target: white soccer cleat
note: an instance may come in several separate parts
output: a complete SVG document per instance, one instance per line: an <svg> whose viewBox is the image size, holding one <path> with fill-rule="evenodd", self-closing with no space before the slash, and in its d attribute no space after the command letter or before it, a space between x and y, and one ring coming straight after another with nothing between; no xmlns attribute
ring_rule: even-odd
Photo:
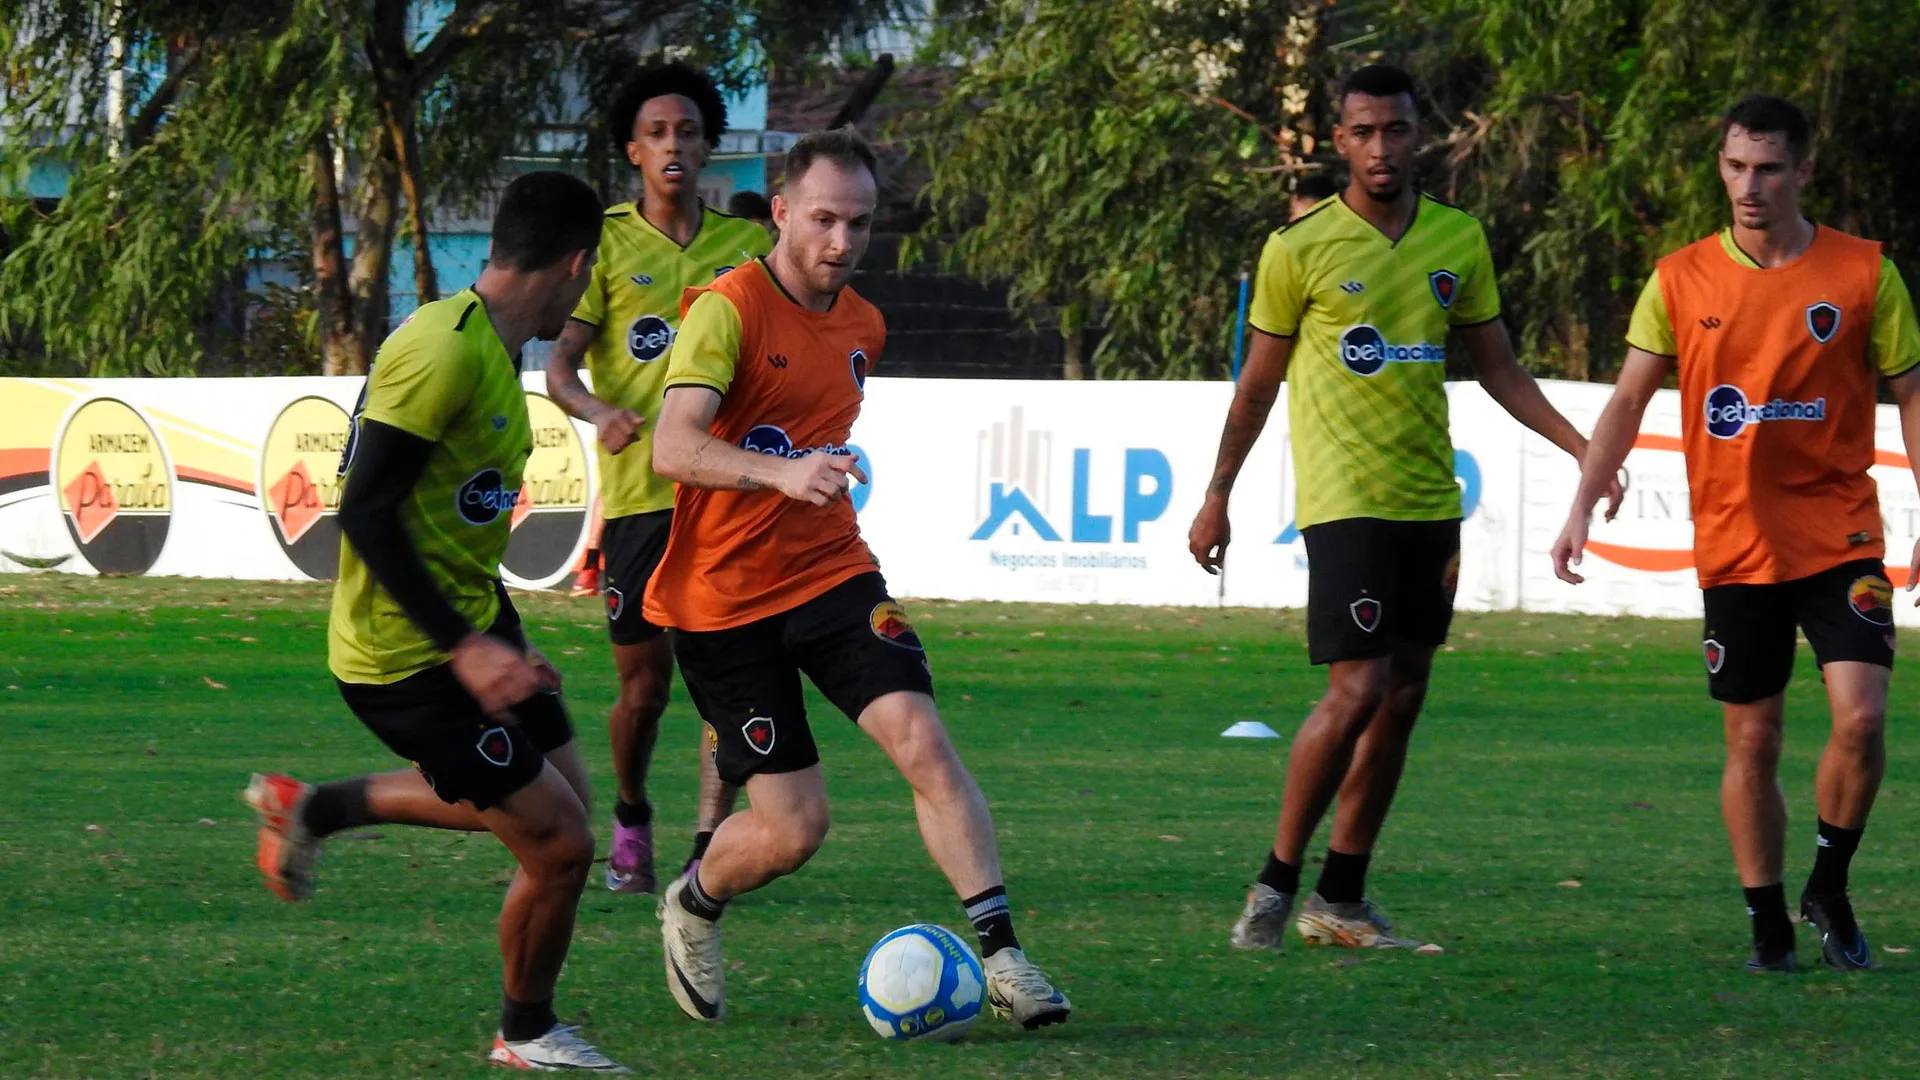
<svg viewBox="0 0 1920 1080"><path fill-rule="evenodd" d="M1410 949L1425 956L1444 952L1439 945L1396 936L1392 924L1371 900L1352 902L1329 903L1315 893L1308 898L1296 921L1296 929L1307 945L1355 948Z"/></svg>
<svg viewBox="0 0 1920 1080"><path fill-rule="evenodd" d="M982 960L987 982L987 1002L996 1016L1015 1021L1028 1030L1065 1022L1071 1013L1071 1005L1065 994L1054 987L1046 974L1028 960L1021 949L1008 947Z"/></svg>
<svg viewBox="0 0 1920 1080"><path fill-rule="evenodd" d="M1294 894L1279 892L1264 884L1256 884L1250 892L1243 912L1232 928L1230 942L1237 949L1282 949L1286 929L1294 900Z"/></svg>
<svg viewBox="0 0 1920 1080"><path fill-rule="evenodd" d="M684 875L670 884L661 894L657 909L662 931L664 960L668 987L675 1001L688 1017L705 1022L719 1021L724 1015L724 961L720 931L717 924L688 913L679 900L688 885L688 878Z"/></svg>
<svg viewBox="0 0 1920 1080"><path fill-rule="evenodd" d="M510 1042L498 1033L487 1059L491 1064L514 1068L542 1071L588 1071L614 1075L626 1075L631 1072L628 1068L613 1061L579 1035L579 1026L558 1024L534 1040Z"/></svg>
<svg viewBox="0 0 1920 1080"><path fill-rule="evenodd" d="M281 774L253 774L243 796L260 820L256 856L256 862L270 890L288 901L303 901L311 895L321 842L308 831L302 820L304 808L315 790L313 786Z"/></svg>

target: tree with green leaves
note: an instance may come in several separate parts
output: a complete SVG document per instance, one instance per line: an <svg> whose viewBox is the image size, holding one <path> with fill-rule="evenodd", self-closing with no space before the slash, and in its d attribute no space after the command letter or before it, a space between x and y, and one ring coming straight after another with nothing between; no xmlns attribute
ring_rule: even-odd
<svg viewBox="0 0 1920 1080"><path fill-rule="evenodd" d="M1576 378L1600 377L1616 363L1632 302L1654 259L1725 222L1715 161L1720 113L1749 90L1783 94L1806 105L1820 130L1811 210L1836 226L1886 241L1896 261L1920 259L1920 207L1902 183L1920 161L1920 79L1910 63L1920 12L1915 0L1796 0L1760 5L1705 5L1684 0L1158 0L982 0L943 26L931 53L953 71L954 93L906 136L930 171L930 219L914 255L937 252L976 277L1009 280L1016 309L1032 324L1059 327L1070 344L1096 340L1091 366L1101 377L1219 377L1228 367L1237 273L1253 264L1265 233L1282 222L1287 176L1331 165L1332 90L1342 72L1379 59L1407 66L1426 89L1432 140L1422 158L1425 187L1479 215L1489 228L1510 323L1533 370Z"/></svg>
<svg viewBox="0 0 1920 1080"><path fill-rule="evenodd" d="M274 0L240 6L192 0L0 0L0 339L34 339L54 365L99 374L192 374L220 331L207 317L217 300L237 290L250 263L270 257L302 268L295 321L329 373L363 371L386 329L392 246L403 236L412 247L415 291L424 302L440 291L426 239L435 206L475 206L498 182L505 157L535 150L535 134L555 128L596 129L593 91L611 84L639 53L672 47L720 70L731 86L743 83L759 63L803 56L838 34L895 14L894 0L830 0L798 6L771 0L552 0L420 2ZM34 176L63 176L65 192L52 209L28 196ZM607 157L614 150L595 137L585 155Z"/></svg>

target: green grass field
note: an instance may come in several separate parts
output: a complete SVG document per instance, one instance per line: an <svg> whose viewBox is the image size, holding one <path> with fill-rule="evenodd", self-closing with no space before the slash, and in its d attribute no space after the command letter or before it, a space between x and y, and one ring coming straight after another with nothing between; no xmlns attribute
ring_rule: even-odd
<svg viewBox="0 0 1920 1080"><path fill-rule="evenodd" d="M642 1077L833 1077L1910 1077L1920 1073L1919 807L1911 673L1896 677L1889 778L1852 880L1879 971L1760 979L1742 973L1747 930L1718 815L1719 725L1698 670L1696 628L1682 623L1518 615L1462 616L1440 664L1413 759L1369 888L1408 932L1444 943L1445 956L1306 950L1245 956L1225 936L1270 837L1285 742L1219 739L1231 721L1259 718L1290 734L1322 684L1306 662L1299 613L924 603L908 605L931 652L948 726L993 803L1023 942L1076 1001L1072 1023L1031 1036L985 1017L958 1046L892 1046L873 1037L853 1002L858 963L869 943L893 926L928 919L964 929L964 915L919 845L905 787L858 731L816 701L814 720L835 805L835 832L807 870L735 905L728 916L729 1020L715 1029L684 1021L665 992L652 904L589 889L557 1006ZM287 906L262 889L251 863L254 828L237 796L250 770L274 767L316 780L395 764L340 704L324 668L324 586L0 576L0 732L7 750L0 814L0 1077L480 1077L498 1000L493 918L511 863L491 839L387 827L333 841L311 903ZM529 631L563 670L599 794L603 851L611 775L602 719L613 686L596 602L521 596ZM1812 859L1812 765L1824 735L1824 703L1807 651L1789 705L1790 889ZM681 692L667 718L655 782L666 859L683 856L693 799L695 719Z"/></svg>

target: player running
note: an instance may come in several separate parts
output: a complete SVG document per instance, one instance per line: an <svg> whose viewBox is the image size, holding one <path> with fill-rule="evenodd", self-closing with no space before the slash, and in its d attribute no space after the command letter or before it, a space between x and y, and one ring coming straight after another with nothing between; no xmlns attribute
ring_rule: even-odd
<svg viewBox="0 0 1920 1080"><path fill-rule="evenodd" d="M600 578L620 689L608 720L617 784L613 851L606 867L606 887L618 893L656 892L651 804L647 797L647 772L672 681L674 658L661 628L649 622L641 609L641 596L666 544L674 497L673 484L652 470L652 423L659 413L670 345L680 323L680 294L770 250L770 240L758 224L719 213L699 199L698 178L726 126L725 103L711 79L685 64L674 62L640 68L623 86L610 113L611 135L641 175L642 200L609 208L591 283L556 346L547 371L547 393L570 414L596 426L600 486ZM731 810L736 792L717 781L702 738L702 766L698 830L690 861L701 857L715 824ZM583 384L578 371L583 356L592 377L592 393Z"/></svg>
<svg viewBox="0 0 1920 1080"><path fill-rule="evenodd" d="M674 646L690 695L714 734L713 756L722 780L745 786L751 807L724 820L704 858L664 889L659 906L669 989L682 1010L697 1020L719 1020L724 1010L724 966L718 922L728 901L799 869L815 854L828 829L828 802L802 699L801 673L882 748L911 786L924 844L960 896L981 940L990 1007L1030 1029L1067 1020L1070 1002L1024 954L1014 933L988 806L948 739L934 704L928 659L902 608L890 598L848 498L849 476L866 479L846 444L886 333L881 313L847 286L868 244L876 197L873 153L851 128L802 137L785 157L783 194L772 201L780 236L771 255L690 294L653 448L656 470L680 484L667 551L646 595L647 619L674 628Z"/></svg>
<svg viewBox="0 0 1920 1080"><path fill-rule="evenodd" d="M1629 348L1614 393L1601 416L1567 523L1552 552L1557 576L1577 585L1592 505L1630 451L1652 395L1677 368L1694 532L1694 554L1705 610L1704 656L1711 696L1722 703L1727 753L1720 800L1753 927L1752 972L1794 971L1797 955L1782 882L1787 811L1777 775L1783 732L1783 692L1791 676L1798 627L1811 644L1829 696L1832 728L1816 774L1817 844L1813 869L1800 895L1800 912L1820 933L1823 962L1842 971L1870 967L1870 952L1847 897L1848 870L1885 769L1884 724L1895 639L1874 465L1876 376L1885 377L1899 408L1908 458L1920 465L1920 334L1908 290L1880 246L1804 219L1798 199L1812 172L1807 118L1794 104L1755 94L1725 116L1719 167L1731 204L1733 226L1661 259L1641 294L1628 331ZM1920 578L1919 545L1906 575L1909 591Z"/></svg>
<svg viewBox="0 0 1920 1080"><path fill-rule="evenodd" d="M1239 470L1265 423L1283 377L1288 383L1297 515L1310 561L1307 629L1311 662L1328 665L1327 691L1300 727L1290 752L1276 838L1230 939L1239 948L1280 948L1296 895L1306 846L1329 805L1338 802L1325 866L1295 925L1307 943L1369 948L1406 945L1363 891L1367 863L1396 791L1437 648L1447 638L1458 571L1462 503L1454 472L1444 380L1445 341L1451 332L1465 345L1481 386L1516 419L1578 459L1586 441L1549 403L1515 358L1503 324L1491 257L1480 224L1466 213L1419 193L1410 182L1422 130L1412 80L1398 68L1376 65L1357 70L1344 83L1334 143L1350 167L1347 188L1271 235L1261 256L1249 318L1256 332L1228 414L1212 481L1190 533L1190 551L1205 569L1218 573L1229 541L1228 499Z"/></svg>
<svg viewBox="0 0 1920 1080"><path fill-rule="evenodd" d="M329 625L329 664L342 696L361 722L413 768L312 786L279 774L255 775L245 796L261 818L257 861L271 889L290 901L308 897L322 839L342 829L384 822L494 833L520 864L501 907L499 934L504 966L500 1025L488 1060L508 1066L626 1073L553 1013L554 988L570 945L576 908L594 856L586 780L554 671L530 650L498 574L533 437L516 360L528 339L555 337L588 284L601 232L602 206L590 187L567 174L536 171L507 186L493 222L490 263L472 288L423 306L383 343L366 383L343 464L340 566Z"/></svg>

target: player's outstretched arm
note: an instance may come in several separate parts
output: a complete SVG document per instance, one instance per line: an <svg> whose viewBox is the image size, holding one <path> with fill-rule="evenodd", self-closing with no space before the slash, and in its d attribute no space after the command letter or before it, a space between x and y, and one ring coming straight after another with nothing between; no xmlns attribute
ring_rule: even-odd
<svg viewBox="0 0 1920 1080"><path fill-rule="evenodd" d="M1219 573L1230 537L1227 503L1238 474L1265 425L1286 373L1294 339L1273 335L1255 328L1246 360L1236 385L1223 429L1214 470L1205 499L1190 529L1190 550L1198 563L1211 574Z"/></svg>
<svg viewBox="0 0 1920 1080"><path fill-rule="evenodd" d="M1581 563L1593 508L1603 494L1609 495L1608 520L1617 512L1621 495L1618 473L1637 436L1648 404L1675 366L1675 359L1630 346L1614 390L1597 423L1582 462L1581 478L1565 525L1552 550L1555 573L1560 579L1577 585L1585 579L1570 567Z"/></svg>
<svg viewBox="0 0 1920 1080"><path fill-rule="evenodd" d="M547 394L570 415L595 426L600 441L610 453L618 454L636 439L638 430L646 421L633 411L615 406L591 393L580 378L579 369L586 352L599 332L597 326L577 318L570 318L563 333L556 342L546 369Z"/></svg>
<svg viewBox="0 0 1920 1080"><path fill-rule="evenodd" d="M727 443L709 434L721 401L720 392L699 385L680 385L667 389L654 438L654 471L659 475L684 485L714 489L748 491L772 489L798 501L824 507L847 494L850 475L864 483L867 479L855 455L837 455L817 452L794 458L764 454Z"/></svg>

